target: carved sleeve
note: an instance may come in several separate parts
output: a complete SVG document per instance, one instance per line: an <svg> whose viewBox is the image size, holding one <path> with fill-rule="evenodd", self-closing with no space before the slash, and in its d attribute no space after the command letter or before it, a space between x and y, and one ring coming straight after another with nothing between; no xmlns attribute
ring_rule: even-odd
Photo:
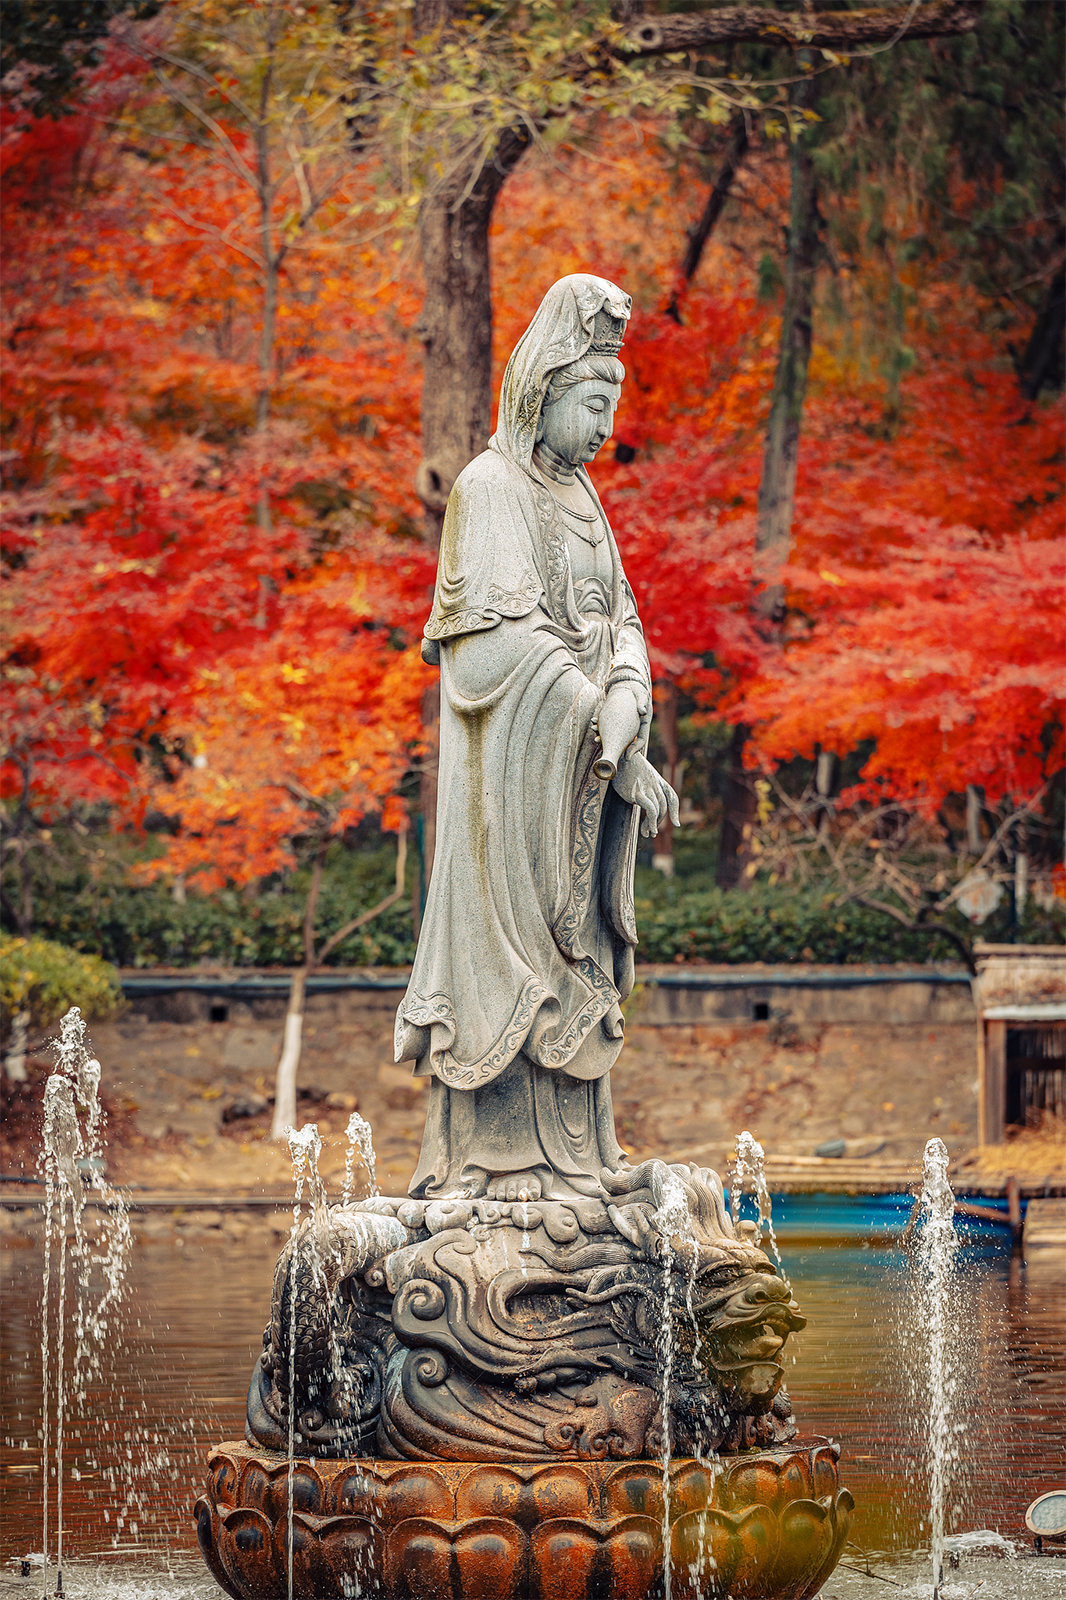
<svg viewBox="0 0 1066 1600"><path fill-rule="evenodd" d="M651 708L651 675L646 646L633 595L627 581L623 580L623 621L616 633L611 665L606 684L607 692L617 683L626 683L633 686L643 718Z"/></svg>
<svg viewBox="0 0 1066 1600"><path fill-rule="evenodd" d="M444 643L442 647L448 654L449 683L457 694L472 707L481 705L505 686L512 673L528 665L532 650L545 657L556 656L558 673L574 676L576 693L587 681L565 643L557 638L547 625L550 621L541 605L529 615L519 619L502 618L490 631L472 632Z"/></svg>

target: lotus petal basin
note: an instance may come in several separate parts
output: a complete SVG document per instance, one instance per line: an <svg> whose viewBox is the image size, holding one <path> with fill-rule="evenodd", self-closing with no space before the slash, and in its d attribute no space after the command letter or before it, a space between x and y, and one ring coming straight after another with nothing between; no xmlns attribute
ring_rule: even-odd
<svg viewBox="0 0 1066 1600"><path fill-rule="evenodd" d="M847 1536L853 1497L837 1483L839 1447L822 1438L729 1456L710 1466L685 1457L670 1463L667 1507L661 1461L576 1461L510 1464L298 1459L294 1465L292 1532L293 1596L311 1600L357 1596L387 1600L649 1600L664 1593L664 1529L668 1530L672 1596L677 1600L706 1600L728 1594L734 1600L810 1600L838 1561ZM201 1551L217 1581L234 1600L285 1600L288 1594L289 1464L285 1456L241 1443L225 1443L210 1456L208 1490L195 1507Z"/></svg>

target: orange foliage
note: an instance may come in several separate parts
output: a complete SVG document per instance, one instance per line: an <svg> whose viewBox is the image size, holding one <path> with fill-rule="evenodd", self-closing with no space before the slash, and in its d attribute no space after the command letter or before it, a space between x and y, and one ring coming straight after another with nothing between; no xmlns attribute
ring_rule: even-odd
<svg viewBox="0 0 1066 1600"><path fill-rule="evenodd" d="M89 90L90 116L38 121L11 113L5 130L8 346L4 398L11 492L5 502L7 755L4 792L29 789L46 816L78 800L109 800L136 818L150 802L185 819L170 865L199 872L204 888L256 875L291 857L291 839L308 821L294 794L331 795L337 829L380 807L410 759L425 672L416 649L433 563L415 535L412 450L419 362L404 329L418 303L411 287L367 294L378 264L338 267L332 244L294 254L284 285L271 425L254 434L259 293L253 274L209 236L245 198L203 151L149 166L119 149L95 114L142 90L113 46ZM262 488L269 493L269 525L255 515ZM202 747L210 753L207 768L188 765Z"/></svg>
<svg viewBox="0 0 1066 1600"><path fill-rule="evenodd" d="M629 374L615 432L640 453L630 465L596 464L645 623L655 672L679 679L716 713L752 726L746 757L754 766L813 756L818 746L844 755L866 740L877 742L852 797L898 798L928 814L969 783L984 784L987 800L1031 798L1063 763L1061 649L1063 434L1061 407L1023 401L1003 343L979 332L982 306L950 283L951 262L935 262L913 285L915 303L907 333L918 359L902 390L901 418L892 432L885 426L885 383L844 358L841 340L816 343L804 419L791 562L785 573L790 617L785 649L761 639L752 624L753 556L762 438L776 359L777 309L755 299L750 271L736 269L736 233L713 247L684 306L684 327L662 315L681 245L677 197L645 149L600 176L597 202L573 218L567 184L523 177L505 193L498 243L516 276L505 287L506 344L526 316L533 286L584 264L637 289L638 303L622 354ZM784 198L771 166L755 174L761 197ZM508 253L513 207L522 209L521 253Z"/></svg>
<svg viewBox="0 0 1066 1600"><path fill-rule="evenodd" d="M183 820L163 865L212 887L262 874L285 862L311 814L335 832L381 807L396 827L395 787L419 739L417 708L426 673L416 653L434 562L417 532L417 282L389 279L375 255L311 241L285 264L270 430L253 434L260 290L250 269L211 237L235 212L234 180L197 149L145 163L108 132L107 114L145 89L133 64L113 47L90 83L86 114L54 123L8 113L3 145L8 271L5 390L9 483L3 545L10 569L6 680L10 734L5 791L26 782L41 807L105 798L137 816L149 801ZM929 809L970 781L1024 799L1062 762L1058 650L1062 422L1057 408L1022 403L1001 342L977 332L979 305L951 290L948 266L924 265L907 336L916 354L894 430L885 426L885 383L859 371L831 327L816 347L804 420L785 649L765 643L752 624L754 523L765 421L776 359L778 310L754 292L755 223L720 229L677 325L664 316L688 220L703 194L677 188L647 132L618 132L593 163L573 155L529 159L504 189L493 231L497 370L550 282L565 271L594 270L627 285L637 303L623 355L629 374L616 434L637 456L596 466L645 623L655 673L682 681L708 710L752 725L751 760L773 762L875 740L861 788ZM767 157L750 177L769 213L783 202L782 168ZM257 525L256 501L269 488L270 528Z"/></svg>

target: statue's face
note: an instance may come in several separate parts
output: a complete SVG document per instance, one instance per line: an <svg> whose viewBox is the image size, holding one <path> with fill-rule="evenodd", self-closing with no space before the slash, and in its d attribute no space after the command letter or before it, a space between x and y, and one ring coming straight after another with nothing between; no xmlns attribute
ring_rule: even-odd
<svg viewBox="0 0 1066 1600"><path fill-rule="evenodd" d="M574 466L592 461L603 444L612 435L614 414L621 394L621 386L600 380L587 380L564 391L561 396L543 408L537 436L551 450Z"/></svg>

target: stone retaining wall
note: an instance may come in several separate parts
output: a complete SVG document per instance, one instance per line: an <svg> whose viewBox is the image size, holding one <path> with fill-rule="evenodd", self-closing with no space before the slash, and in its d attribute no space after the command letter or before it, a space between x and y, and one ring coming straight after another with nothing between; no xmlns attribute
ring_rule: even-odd
<svg viewBox="0 0 1066 1600"><path fill-rule="evenodd" d="M858 1154L883 1142L883 1157L917 1162L926 1138L939 1133L958 1155L976 1144L976 1029L969 987L937 972L921 982L894 969L687 969L683 976L674 969L644 969L627 1015L627 1044L611 1077L619 1138L634 1156L679 1153L723 1170L735 1134L747 1127L772 1150L808 1154L823 1141L843 1137ZM149 1140L185 1139L192 1149L218 1145L221 1111L240 1095L270 1095L281 1041L285 994L250 994L231 979L226 993L189 989L136 997L122 1020L92 1029L107 1087L133 1114L138 1131ZM355 1103L374 1129L383 1189L405 1188L415 1162L424 1119L425 1082L392 1061L392 1022L402 987L315 992L308 997L299 1084L315 1096L300 1103L301 1119L315 1119L326 1137L340 1138ZM247 1124L250 1139L262 1139L263 1116ZM704 988L677 987L679 977L703 980Z"/></svg>

